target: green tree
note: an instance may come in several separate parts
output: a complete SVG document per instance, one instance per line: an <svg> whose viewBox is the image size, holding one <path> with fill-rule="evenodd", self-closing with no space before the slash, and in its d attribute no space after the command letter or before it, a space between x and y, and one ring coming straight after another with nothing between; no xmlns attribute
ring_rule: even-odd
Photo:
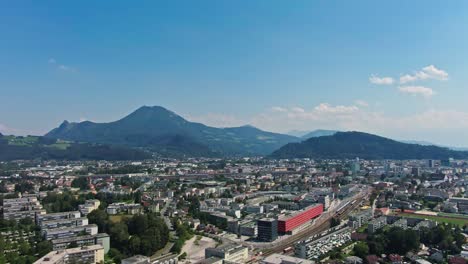
<svg viewBox="0 0 468 264"><path fill-rule="evenodd" d="M94 210L87 215L90 224L95 224L98 226L98 230L101 232L107 232L109 220L108 219L108 215L105 210L100 209L96 209L98 210Z"/></svg>
<svg viewBox="0 0 468 264"><path fill-rule="evenodd" d="M369 253L369 247L366 242L357 242L355 245L353 250L355 255L361 258L365 259L365 258Z"/></svg>
<svg viewBox="0 0 468 264"><path fill-rule="evenodd" d="M83 176L79 176L72 181L71 186L75 188L80 188L80 190L87 190L88 188L88 182L87 177Z"/></svg>

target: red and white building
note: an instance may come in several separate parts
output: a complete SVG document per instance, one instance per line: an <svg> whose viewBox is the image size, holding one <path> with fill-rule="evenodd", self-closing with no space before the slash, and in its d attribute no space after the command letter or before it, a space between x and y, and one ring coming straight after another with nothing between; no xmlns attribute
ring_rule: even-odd
<svg viewBox="0 0 468 264"><path fill-rule="evenodd" d="M315 218L319 216L323 213L323 204L314 204L292 214L288 214L280 216L278 220L278 233L287 233Z"/></svg>

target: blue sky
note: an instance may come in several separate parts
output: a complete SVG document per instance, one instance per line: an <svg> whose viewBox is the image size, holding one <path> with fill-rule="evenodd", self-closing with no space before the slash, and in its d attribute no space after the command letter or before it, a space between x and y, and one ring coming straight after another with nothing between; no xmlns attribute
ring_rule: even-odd
<svg viewBox="0 0 468 264"><path fill-rule="evenodd" d="M103 1L0 1L0 132L11 134L43 134L66 119L72 121L88 120L101 122L116 120L143 105L161 105L189 119L216 126L231 126L251 124L266 130L285 132L291 130L332 129L365 131L395 138L425 140L447 145L468 146L468 139L464 135L468 128L468 74L468 1L463 1L218 1Z"/></svg>

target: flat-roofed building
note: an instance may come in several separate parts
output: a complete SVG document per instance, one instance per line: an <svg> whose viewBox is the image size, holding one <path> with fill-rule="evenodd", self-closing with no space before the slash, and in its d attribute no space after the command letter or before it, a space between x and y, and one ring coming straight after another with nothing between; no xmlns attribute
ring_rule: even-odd
<svg viewBox="0 0 468 264"><path fill-rule="evenodd" d="M44 256L35 262L33 264L63 264L80 263L95 264L104 262L104 250L103 246L99 245L94 245L90 246L80 247L67 249L60 251L53 251Z"/></svg>
<svg viewBox="0 0 468 264"><path fill-rule="evenodd" d="M222 259L227 262L240 263L244 263L247 261L248 257L248 248L240 245L235 245L232 244L228 245L224 245L217 248L206 248L205 251L205 258L216 257Z"/></svg>
<svg viewBox="0 0 468 264"><path fill-rule="evenodd" d="M135 204L117 203L113 203L108 206L106 210L107 213L112 215L124 212L124 213L131 214L140 214L143 208L140 204Z"/></svg>
<svg viewBox="0 0 468 264"><path fill-rule="evenodd" d="M381 217L376 218L369 222L368 225L368 232L369 234L373 234L375 232L379 229L387 225L387 219L385 216L381 216Z"/></svg>
<svg viewBox="0 0 468 264"><path fill-rule="evenodd" d="M97 225L93 224L89 224L91 225L72 227L58 228L52 229L48 229L42 230L42 233L45 239L48 240L63 238L70 237L75 237L84 234L92 235L96 235L98 233L98 229Z"/></svg>
<svg viewBox="0 0 468 264"><path fill-rule="evenodd" d="M83 216L85 216L89 214L91 212L98 209L100 205L100 201L96 199L92 199L94 200L86 200L84 204L79 205L79 210Z"/></svg>
<svg viewBox="0 0 468 264"><path fill-rule="evenodd" d="M173 254L168 254L164 255L154 258L152 264L177 264L178 262L178 254L172 253Z"/></svg>
<svg viewBox="0 0 468 264"><path fill-rule="evenodd" d="M110 238L108 234L104 233L99 233L95 235L86 235L80 236L70 237L55 239L51 240L52 244L53 250L63 250L69 247L73 242L80 247L84 246L97 245L102 245L104 249L104 253L107 254L110 248Z"/></svg>
<svg viewBox="0 0 468 264"><path fill-rule="evenodd" d="M36 216L36 224L40 226L42 222L43 221L47 221L64 219L75 218L79 218L81 217L81 213L78 211L70 211L66 212L51 213L39 215Z"/></svg>
<svg viewBox="0 0 468 264"><path fill-rule="evenodd" d="M81 217L79 218L75 218L61 219L55 220L41 221L40 225L41 229L51 229L56 228L71 227L88 225L88 219L85 217Z"/></svg>
<svg viewBox="0 0 468 264"><path fill-rule="evenodd" d="M38 200L34 195L30 197L17 198L9 199L3 199L3 219L12 220L18 221L25 218L30 218L34 220L36 217L36 215L41 215L47 213L42 207Z"/></svg>
<svg viewBox="0 0 468 264"><path fill-rule="evenodd" d="M278 232L284 234L292 232L293 230L319 216L323 213L323 204L316 204L307 207L299 211L294 211L294 212L282 215L278 219Z"/></svg>
<svg viewBox="0 0 468 264"><path fill-rule="evenodd" d="M299 258L291 256L284 255L278 254L274 254L269 256L260 262L262 264L314 264L314 262L309 260Z"/></svg>
<svg viewBox="0 0 468 264"><path fill-rule="evenodd" d="M257 222L257 238L262 241L270 242L276 240L278 237L278 222L276 219L270 218L262 218L264 219L259 219Z"/></svg>

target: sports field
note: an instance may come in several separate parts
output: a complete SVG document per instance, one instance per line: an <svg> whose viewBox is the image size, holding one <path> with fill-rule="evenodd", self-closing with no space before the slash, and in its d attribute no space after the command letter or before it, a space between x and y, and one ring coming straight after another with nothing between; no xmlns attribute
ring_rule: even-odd
<svg viewBox="0 0 468 264"><path fill-rule="evenodd" d="M402 216L410 218L414 218L425 219L436 221L442 223L448 223L458 225L461 227L465 226L463 225L468 225L468 219L451 217L445 216L437 216L425 215L406 213L395 213L399 216Z"/></svg>

